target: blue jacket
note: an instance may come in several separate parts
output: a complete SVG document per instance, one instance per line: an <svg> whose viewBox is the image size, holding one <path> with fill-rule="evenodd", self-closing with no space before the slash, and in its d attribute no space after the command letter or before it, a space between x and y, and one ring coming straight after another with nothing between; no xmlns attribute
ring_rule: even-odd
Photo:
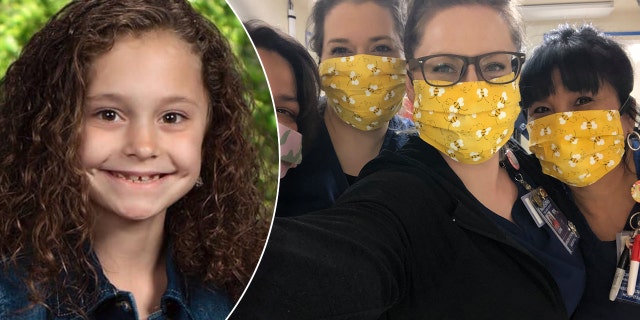
<svg viewBox="0 0 640 320"><path fill-rule="evenodd" d="M608 241L603 241L593 232L586 219L581 213L578 207L574 205L574 210L570 211L574 213L573 221L581 236L581 249L584 257L586 269L586 286L584 294L572 319L577 320L590 320L605 319L609 320L636 319L640 318L640 304L634 303L627 303L620 301L609 301L608 297L618 261L616 240ZM634 151L635 168L638 180L640 180L640 151ZM555 180L559 185L558 189L566 191L567 198L572 198L570 189L559 181ZM640 204L636 203L630 212L628 219L635 213L640 211ZM625 231L632 231L631 227L626 222ZM620 290L624 292L627 286L623 286Z"/></svg>
<svg viewBox="0 0 640 320"><path fill-rule="evenodd" d="M232 304L226 295L219 290L204 285L199 281L187 278L179 273L172 259L171 254L167 254L167 289L161 297L161 309L150 316L148 319L174 319L178 320L225 319L231 310ZM47 304L52 308L51 312L41 305L37 305L29 308L30 303L27 290L16 270L10 270L0 273L0 319L31 320L62 320L81 319L77 315L71 314L65 306L58 303L55 295L47 299ZM132 293L118 290L103 274L102 269L98 267L98 286L99 294L95 303L83 302L83 298L79 297L80 302L91 319L99 320L116 319L122 320L137 319L137 309Z"/></svg>
<svg viewBox="0 0 640 320"><path fill-rule="evenodd" d="M284 178L280 180L276 216L295 216L330 207L343 192L349 187L349 183L342 169L332 143L324 121L319 124L317 135L309 152L304 154L302 163L295 168L289 170ZM390 121L381 150L398 151L409 139L409 134L401 132L414 127L412 122L396 115Z"/></svg>

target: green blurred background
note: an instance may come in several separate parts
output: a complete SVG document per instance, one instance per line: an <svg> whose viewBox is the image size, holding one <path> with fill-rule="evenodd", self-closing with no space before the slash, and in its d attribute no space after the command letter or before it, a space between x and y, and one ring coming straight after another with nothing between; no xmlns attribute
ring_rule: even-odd
<svg viewBox="0 0 640 320"><path fill-rule="evenodd" d="M262 69L253 47L241 24L224 0L190 0L193 7L216 24L221 31L229 40L234 51L243 65L245 72L246 81L255 102L254 118L260 134L253 138L255 142L260 148L261 158L265 163L268 170L261 178L261 184L266 193L266 204L273 209L277 190L278 168L278 149L277 144L276 121L270 95ZM66 4L70 0L0 0L0 78L4 77L7 68L18 56L23 45L29 40L30 36L42 27L48 19Z"/></svg>

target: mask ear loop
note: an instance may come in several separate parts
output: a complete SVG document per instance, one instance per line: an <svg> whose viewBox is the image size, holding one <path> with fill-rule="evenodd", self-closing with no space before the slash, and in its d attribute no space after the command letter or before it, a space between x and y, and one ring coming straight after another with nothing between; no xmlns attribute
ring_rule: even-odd
<svg viewBox="0 0 640 320"><path fill-rule="evenodd" d="M626 141L628 148L632 150L632 151L636 151L640 150L640 134L638 130L640 126L640 111L637 105L634 114L634 130L626 136ZM628 97L620 108L619 111L621 115L622 115L630 100L632 96L628 96Z"/></svg>

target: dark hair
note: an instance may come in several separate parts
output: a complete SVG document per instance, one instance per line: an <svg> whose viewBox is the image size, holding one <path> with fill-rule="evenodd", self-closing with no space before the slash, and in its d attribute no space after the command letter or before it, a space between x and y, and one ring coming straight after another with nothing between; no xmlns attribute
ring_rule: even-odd
<svg viewBox="0 0 640 320"><path fill-rule="evenodd" d="M324 31L324 24L327 14L337 5L344 2L349 2L358 4L368 2L373 2L378 5L389 10L393 20L395 30L400 40L400 46L403 42L406 15L405 0L317 0L311 11L308 22L308 29L312 29L311 36L309 40L309 48L320 58L323 49Z"/></svg>
<svg viewBox="0 0 640 320"><path fill-rule="evenodd" d="M597 93L603 83L609 83L616 90L620 104L627 103L623 112L627 112L635 120L636 111L634 98L629 97L634 85L633 69L631 62L623 48L614 40L601 33L594 27L588 24L577 27L564 24L545 34L541 45L536 48L523 67L520 83L521 99L521 106L526 109L530 107L535 101L539 101L549 96L555 92L555 87L562 84L552 82L552 77L554 70L558 70L564 86L570 91Z"/></svg>
<svg viewBox="0 0 640 320"><path fill-rule="evenodd" d="M303 152L307 151L313 142L317 126L320 120L319 116L318 107L320 91L320 79L317 69L317 65L309 53L297 40L281 31L270 26L259 20L252 20L244 23L255 47L265 49L276 53L283 57L291 66L294 74L296 87L296 96L300 111L296 121L298 126L298 130L303 136Z"/></svg>
<svg viewBox="0 0 640 320"><path fill-rule="evenodd" d="M127 0L95 1L77 0L68 4L32 37L0 83L0 135L4 140L0 147L0 258L6 266L26 267L25 282L32 302L45 305L47 298L58 295L60 305L69 305L72 312L83 315L82 302L95 300L94 283L97 271L88 252L95 221L89 202L88 181L79 157L84 100L88 83L87 71L96 58L110 50L122 35L140 35L153 30L168 30L189 44L202 61L202 77L209 99L209 121L202 148L201 187L194 188L167 210L165 233L173 240L172 249L177 267L184 275L223 289L237 299L247 283L260 255L267 233L270 214L263 202L263 192L257 188L258 177L265 172L253 143L252 104L244 85L238 63L226 40L212 23L193 10L186 0ZM29 262L26 266L19 263L23 259Z"/></svg>
<svg viewBox="0 0 640 320"><path fill-rule="evenodd" d="M413 0L408 10L408 16L405 28L404 41L404 50L406 59L410 59L414 58L414 51L419 45L424 31L424 27L435 15L443 10L456 6L478 5L490 7L501 15L510 28L512 40L518 51L521 51L523 46L523 33L521 19L514 2L509 0Z"/></svg>

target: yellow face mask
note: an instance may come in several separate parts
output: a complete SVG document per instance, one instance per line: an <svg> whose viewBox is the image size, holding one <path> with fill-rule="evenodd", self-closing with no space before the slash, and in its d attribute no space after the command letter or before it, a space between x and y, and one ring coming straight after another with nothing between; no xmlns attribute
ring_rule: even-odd
<svg viewBox="0 0 640 320"><path fill-rule="evenodd" d="M589 110L585 111L567 112L551 114L529 122L527 128L530 139L530 149L540 161L544 173L554 177L571 186L583 187L592 184L604 176L619 164L624 153L624 139L620 113L616 110Z"/></svg>
<svg viewBox="0 0 640 320"><path fill-rule="evenodd" d="M487 160L503 146L509 139L514 129L514 125L520 110L519 106L520 96L516 81L505 84L490 84L485 81L461 82L449 87L432 87L422 80L414 80L414 123L419 132L420 138L454 160L468 164L481 163Z"/></svg>
<svg viewBox="0 0 640 320"><path fill-rule="evenodd" d="M333 109L341 120L360 130L366 131L378 129L381 125L388 121L400 110L402 99L405 93L405 60L397 58L376 56L362 54L353 56L328 59L320 63L319 68L321 79L321 88L325 92L329 106Z"/></svg>

